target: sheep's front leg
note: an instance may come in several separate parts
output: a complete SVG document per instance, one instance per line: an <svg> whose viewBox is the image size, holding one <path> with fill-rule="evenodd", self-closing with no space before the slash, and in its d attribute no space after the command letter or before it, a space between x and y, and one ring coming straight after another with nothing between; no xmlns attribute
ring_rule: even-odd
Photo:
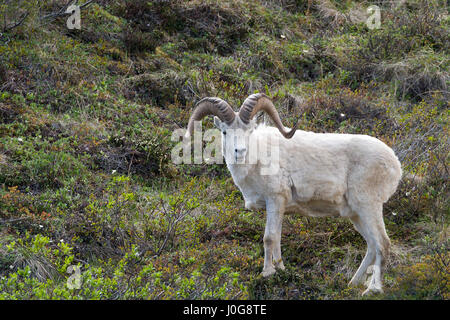
<svg viewBox="0 0 450 320"><path fill-rule="evenodd" d="M282 222L284 211L284 201L281 199L268 199L266 202L266 223L263 241L264 241L264 268L261 274L265 277L269 276L275 273L275 268L285 269L281 257L281 240Z"/></svg>

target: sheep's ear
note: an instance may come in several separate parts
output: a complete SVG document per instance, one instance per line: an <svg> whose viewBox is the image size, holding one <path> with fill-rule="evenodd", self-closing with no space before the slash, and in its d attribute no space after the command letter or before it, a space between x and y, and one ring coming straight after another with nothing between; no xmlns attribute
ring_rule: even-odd
<svg viewBox="0 0 450 320"><path fill-rule="evenodd" d="M222 121L216 116L214 116L214 124L220 131L222 128Z"/></svg>

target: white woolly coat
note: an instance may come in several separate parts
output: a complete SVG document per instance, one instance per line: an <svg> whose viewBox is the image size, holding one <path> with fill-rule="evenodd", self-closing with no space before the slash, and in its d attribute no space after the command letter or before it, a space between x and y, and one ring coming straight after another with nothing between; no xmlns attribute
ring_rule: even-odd
<svg viewBox="0 0 450 320"><path fill-rule="evenodd" d="M402 174L400 163L392 149L378 139L364 135L321 133L316 133L297 130L294 136L290 139L285 139L276 128L260 125L252 133L250 137L269 150L272 144L278 144L279 152L279 169L276 174L261 175L261 169L268 166L259 161L254 164L227 164L233 178L243 195L247 209L264 209L267 197L275 197L284 199L286 213L294 212L307 216L341 216L350 217L363 207L382 204L387 201L395 191Z"/></svg>

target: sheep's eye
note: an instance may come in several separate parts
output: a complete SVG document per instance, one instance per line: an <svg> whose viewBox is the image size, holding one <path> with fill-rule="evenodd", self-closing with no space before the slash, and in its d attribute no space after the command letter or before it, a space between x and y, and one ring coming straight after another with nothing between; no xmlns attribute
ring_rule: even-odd
<svg viewBox="0 0 450 320"><path fill-rule="evenodd" d="M221 132L225 135L226 135L226 131Z"/></svg>

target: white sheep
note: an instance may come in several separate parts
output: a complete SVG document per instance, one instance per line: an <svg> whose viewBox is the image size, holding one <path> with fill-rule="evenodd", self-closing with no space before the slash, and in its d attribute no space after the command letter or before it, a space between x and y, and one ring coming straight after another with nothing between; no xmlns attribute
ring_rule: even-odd
<svg viewBox="0 0 450 320"><path fill-rule="evenodd" d="M378 139L365 135L327 133L323 134L291 129L285 129L271 100L265 94L253 94L246 99L238 112L234 112L228 103L218 98L205 98L198 103L189 121L186 138L193 133L194 123L209 115L215 115L214 123L222 132L222 151L229 170L235 183L239 188L245 200L245 207L250 210L266 208L266 225L264 235L264 267L261 275L268 276L275 273L276 269L284 269L280 247L283 213L299 213L305 216L317 217L334 216L348 217L367 243L367 251L361 264L349 284L356 285L364 281L369 266L373 265L371 278L367 289L363 294L370 292L382 292L381 274L390 249L390 241L386 233L382 211L383 205L395 191L402 175L401 165L392 149ZM263 157L261 151L257 151L256 161L251 162L252 154L251 149L255 147L278 151L279 157L276 161L277 167L273 174L261 172L268 164L261 161ZM273 120L277 128L261 125L257 126L255 116L258 111L265 111Z"/></svg>

